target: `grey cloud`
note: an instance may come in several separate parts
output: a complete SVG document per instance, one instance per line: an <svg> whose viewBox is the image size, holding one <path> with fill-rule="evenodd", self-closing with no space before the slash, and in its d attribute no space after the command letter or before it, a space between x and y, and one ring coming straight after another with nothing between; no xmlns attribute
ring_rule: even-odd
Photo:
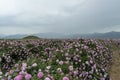
<svg viewBox="0 0 120 80"><path fill-rule="evenodd" d="M43 5L45 10L41 10L40 6L38 4L40 3L36 3L36 1L31 0L31 3L29 3L33 6L29 7L25 6L22 7L26 7L23 11L20 9L22 14L10 15L2 17L0 17L0 26L5 26L13 28L12 27L12 26L17 27L21 27L20 31L21 30L25 28L23 27L28 27L25 29L32 32L30 33L34 32L38 33L39 32L50 32L69 33L81 33L98 32L102 32L106 30L107 31L120 30L120 28L118 27L120 24L120 4L119 6L120 1L118 0L85 0L84 2L77 4L78 0L74 3L74 5L72 4L72 0L71 1L71 3L68 3L65 1L64 0L60 1L60 5L58 7L57 5L58 3L54 4L55 0L51 0L49 6L53 6L50 8ZM32 4L33 1L35 5L36 4L37 7L34 7ZM48 3L44 1L43 1L44 4ZM115 28L113 27L118 26ZM24 3L25 5L27 4L25 3ZM64 3L63 5L61 4ZM69 6L72 5L74 6ZM33 9L36 8L35 10ZM53 7L53 11L52 9ZM68 6L65 6L66 5ZM42 12L43 11L45 12ZM46 12L47 11L49 12Z"/></svg>

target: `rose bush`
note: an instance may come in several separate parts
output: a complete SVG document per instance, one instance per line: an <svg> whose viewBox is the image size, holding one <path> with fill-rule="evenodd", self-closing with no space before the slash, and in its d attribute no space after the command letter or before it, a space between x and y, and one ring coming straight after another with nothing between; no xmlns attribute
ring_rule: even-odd
<svg viewBox="0 0 120 80"><path fill-rule="evenodd" d="M110 79L109 73L108 75L108 70L110 66L110 63L112 59L112 55L111 46L110 44L114 41L117 46L120 41L114 40L113 41L109 40L105 40L87 39L70 39L62 40L42 39L40 40L1 40L0 43L0 80L2 79L13 80L105 80L103 79L108 80Z"/></svg>

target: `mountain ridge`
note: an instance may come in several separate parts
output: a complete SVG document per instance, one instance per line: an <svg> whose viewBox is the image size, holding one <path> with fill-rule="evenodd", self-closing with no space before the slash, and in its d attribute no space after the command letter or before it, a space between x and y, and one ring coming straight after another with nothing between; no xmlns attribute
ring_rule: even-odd
<svg viewBox="0 0 120 80"><path fill-rule="evenodd" d="M52 39L57 38L59 39L60 37L60 39L64 38L62 39L68 38L72 38L70 39L74 38L72 39L77 38L89 38L102 39L108 38L111 39L120 39L120 32L110 31L112 32L100 33L93 33L87 34L89 33L83 34L78 34L80 33L76 34L69 34L55 33L41 33L33 34L31 35L36 36L40 38L46 38L51 39L54 38ZM2 37L0 34L0 38L7 39L22 39L22 38L30 35L32 34L20 34L10 35L6 36L2 34Z"/></svg>

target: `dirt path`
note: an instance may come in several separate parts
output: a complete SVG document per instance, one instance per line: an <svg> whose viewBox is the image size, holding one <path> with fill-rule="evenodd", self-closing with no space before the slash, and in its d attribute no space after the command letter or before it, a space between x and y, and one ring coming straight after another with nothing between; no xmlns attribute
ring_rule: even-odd
<svg viewBox="0 0 120 80"><path fill-rule="evenodd" d="M117 50L113 52L113 59L112 64L110 70L110 75L112 78L112 80L120 80L120 50L117 49Z"/></svg>

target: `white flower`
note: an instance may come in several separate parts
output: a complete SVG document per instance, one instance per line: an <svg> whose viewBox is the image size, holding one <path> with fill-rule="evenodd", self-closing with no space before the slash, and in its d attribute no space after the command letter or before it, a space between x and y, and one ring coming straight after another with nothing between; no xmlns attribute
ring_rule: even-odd
<svg viewBox="0 0 120 80"><path fill-rule="evenodd" d="M81 60L77 61L80 62L81 62Z"/></svg>
<svg viewBox="0 0 120 80"><path fill-rule="evenodd" d="M73 71L73 66L69 66L69 70L72 71Z"/></svg>
<svg viewBox="0 0 120 80"><path fill-rule="evenodd" d="M31 67L36 67L37 65L37 63L35 63L31 65L33 66Z"/></svg>
<svg viewBox="0 0 120 80"><path fill-rule="evenodd" d="M43 70L40 69L37 71L41 72Z"/></svg>
<svg viewBox="0 0 120 80"><path fill-rule="evenodd" d="M0 80L2 77L3 76L0 76Z"/></svg>
<svg viewBox="0 0 120 80"><path fill-rule="evenodd" d="M11 76L9 74L8 79L9 80L11 80Z"/></svg>
<svg viewBox="0 0 120 80"><path fill-rule="evenodd" d="M103 75L105 76L104 77L106 78L107 77L107 73Z"/></svg>
<svg viewBox="0 0 120 80"><path fill-rule="evenodd" d="M5 74L6 78L10 73L8 72L6 72Z"/></svg>
<svg viewBox="0 0 120 80"><path fill-rule="evenodd" d="M62 65L63 65L63 61L60 61L59 64Z"/></svg>
<svg viewBox="0 0 120 80"><path fill-rule="evenodd" d="M52 66L48 66L45 68L49 70L51 67Z"/></svg>
<svg viewBox="0 0 120 80"><path fill-rule="evenodd" d="M89 65L90 65L88 61L84 62Z"/></svg>
<svg viewBox="0 0 120 80"><path fill-rule="evenodd" d="M13 74L15 72L12 70L10 70L10 74Z"/></svg>
<svg viewBox="0 0 120 80"><path fill-rule="evenodd" d="M62 72L62 69L61 68L57 68L58 73L59 72Z"/></svg>
<svg viewBox="0 0 120 80"><path fill-rule="evenodd" d="M68 57L66 57L66 60L70 60L70 58Z"/></svg>
<svg viewBox="0 0 120 80"><path fill-rule="evenodd" d="M43 80L52 80L48 77L47 77Z"/></svg>
<svg viewBox="0 0 120 80"><path fill-rule="evenodd" d="M0 75L2 75L2 72L0 70Z"/></svg>
<svg viewBox="0 0 120 80"><path fill-rule="evenodd" d="M56 61L58 64L59 60L59 59L57 59Z"/></svg>
<svg viewBox="0 0 120 80"><path fill-rule="evenodd" d="M69 56L69 53L65 53L65 56Z"/></svg>

